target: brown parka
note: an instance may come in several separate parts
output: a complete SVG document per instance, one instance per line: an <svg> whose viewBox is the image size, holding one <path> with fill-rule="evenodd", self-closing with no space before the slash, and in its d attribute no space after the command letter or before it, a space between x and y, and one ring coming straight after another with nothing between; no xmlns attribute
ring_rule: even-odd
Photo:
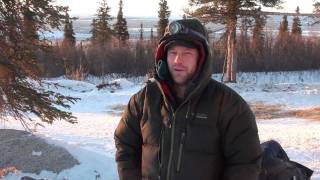
<svg viewBox="0 0 320 180"><path fill-rule="evenodd" d="M247 103L235 91L211 78L212 70L212 62L208 53L197 79L189 83L188 92L182 103L175 107L165 94L161 82L157 77L136 94L132 96L115 131L116 159L120 180L138 180L142 179L151 180L257 180L259 175L261 163L261 150L255 118Z"/></svg>

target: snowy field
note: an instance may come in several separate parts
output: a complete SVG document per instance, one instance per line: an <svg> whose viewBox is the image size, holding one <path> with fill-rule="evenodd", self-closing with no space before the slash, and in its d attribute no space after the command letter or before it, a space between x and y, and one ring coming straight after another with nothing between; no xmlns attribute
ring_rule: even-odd
<svg viewBox="0 0 320 180"><path fill-rule="evenodd" d="M119 121L122 107L126 105L131 95L143 87L144 78L132 79L114 79L121 84L121 89L108 89L98 90L95 86L101 82L98 78L92 77L83 82L68 80L61 78L50 79L45 81L57 83L63 86L56 88L52 86L47 88L69 95L81 98L81 101L72 106L71 110L78 119L78 123L73 125L62 121L56 122L52 125L46 125L46 128L38 127L36 134L46 139L50 142L65 147L76 158L80 161L81 164L57 174L43 171L39 174L21 174L15 175L11 174L5 177L6 180L17 180L19 177L27 175L36 178L45 178L55 180L117 180L116 164L114 158L115 150L113 137L113 133ZM239 93L250 103L261 103L273 105L285 105L285 108L292 110L320 107L320 71L303 71L305 72L275 73L242 73L238 75L238 84L227 84ZM258 125L261 142L271 139L279 141L286 151L291 159L305 165L315 171L312 180L320 180L320 120L310 120L298 118L286 117L275 119L258 119ZM22 129L21 124L11 121L6 122L0 122L0 128L7 128ZM213 79L220 79L219 75L213 75ZM109 83L113 78L108 78Z"/></svg>

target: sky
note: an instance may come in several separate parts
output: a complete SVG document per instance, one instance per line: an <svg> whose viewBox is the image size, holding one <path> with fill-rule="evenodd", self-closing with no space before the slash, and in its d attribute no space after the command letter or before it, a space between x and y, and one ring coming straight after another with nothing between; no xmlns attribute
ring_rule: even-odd
<svg viewBox="0 0 320 180"><path fill-rule="evenodd" d="M127 16L142 17L157 17L158 13L159 5L158 6L159 0L123 0L124 6L123 8L124 16L129 17ZM85 16L92 15L96 14L96 11L99 5L100 0L56 0L57 4L62 5L69 6L71 10L70 14L78 16ZM299 6L301 13L311 13L312 11L314 0L283 0L287 2L282 5L284 9L280 11L289 12L295 12L296 7ZM171 12L171 17L181 17L183 14L183 8L188 7L188 0L167 0L169 8ZM107 4L111 9L110 13L112 16L116 16L118 11L119 4L119 0L107 0Z"/></svg>

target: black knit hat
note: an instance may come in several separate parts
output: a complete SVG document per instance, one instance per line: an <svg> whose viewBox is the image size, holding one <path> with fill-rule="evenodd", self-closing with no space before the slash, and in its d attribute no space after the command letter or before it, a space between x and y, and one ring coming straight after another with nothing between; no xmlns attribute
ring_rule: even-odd
<svg viewBox="0 0 320 180"><path fill-rule="evenodd" d="M180 19L182 20L177 20L170 23L166 28L164 35L160 41L160 43L168 38L173 38L175 37L181 39L179 38L181 38L185 40L184 38L178 36L185 35L190 37L193 39L197 39L200 41L208 41L208 38L206 30L199 20L195 19Z"/></svg>
<svg viewBox="0 0 320 180"><path fill-rule="evenodd" d="M155 69L158 77L163 80L167 80L170 79L170 74L168 70L166 59L166 50L174 45L180 45L188 47L197 48L200 54L200 66L202 65L204 60L209 52L208 38L206 30L199 20L195 19L183 19L177 20L172 22L167 26L163 37L160 39L156 53L156 67Z"/></svg>
<svg viewBox="0 0 320 180"><path fill-rule="evenodd" d="M175 39L175 40L170 41L166 44L164 48L165 52L168 52L166 51L172 47L177 46L178 46L178 45L190 48L195 48L195 49L197 48L195 44L191 41L179 39Z"/></svg>

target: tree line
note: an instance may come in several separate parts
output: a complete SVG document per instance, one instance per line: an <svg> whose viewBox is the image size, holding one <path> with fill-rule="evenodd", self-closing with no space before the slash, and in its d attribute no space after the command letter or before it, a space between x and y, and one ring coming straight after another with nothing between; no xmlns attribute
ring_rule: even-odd
<svg viewBox="0 0 320 180"><path fill-rule="evenodd" d="M237 39L237 29L239 25L238 21L244 19L251 19L261 15L271 14L270 13L262 11L262 7L271 7L273 8L281 6L282 2L281 0L236 0L238 1L230 0L216 0L212 1L194 0L189 0L191 8L186 9L186 13L190 16L199 18L204 22L211 22L223 24L226 28L225 39L226 46L225 47L225 59L223 67L223 71L225 75L222 81L229 82L236 82L236 74L240 64L244 62L239 61L238 47L242 46ZM310 16L314 16L319 15L319 2L314 3L315 11L312 15L311 13ZM192 8L192 6L195 7L197 8Z"/></svg>
<svg viewBox="0 0 320 180"><path fill-rule="evenodd" d="M107 74L114 73L128 75L144 75L153 69L153 58L158 39L163 35L165 27L169 24L170 11L166 0L159 0L158 21L156 35L151 31L150 37L145 39L142 22L140 26L140 37L137 41L130 40L127 23L123 13L123 1L119 0L119 8L115 24L110 23L113 18L110 14L110 8L105 0L101 0L96 15L91 24L91 37L89 41L77 42L72 23L77 19L68 15L68 7L54 5L52 0L40 0L36 1L28 0L0 0L0 118L3 119L9 115L20 121L27 127L27 120L30 113L39 117L42 121L50 123L58 119L63 119L71 123L75 122L75 117L71 113L59 109L58 107L68 108L70 103L74 103L78 99L43 89L41 77L49 77L65 75L67 78L81 80L90 74L103 77ZM197 17L205 23L210 22L225 24L226 33L218 40L211 40L215 72L225 72L227 79L231 81L237 68L242 71L266 71L310 69L319 68L319 38L301 36L301 23L298 10L291 30L288 29L288 24L286 16L281 22L278 35L274 36L268 32L263 31L265 24L266 18L261 10L260 6L274 7L280 4L281 0L216 0L212 3L200 0L190 0L190 6L197 5L195 9L186 9L184 18ZM44 36L45 32L59 27L63 24L64 37L61 42L52 42ZM315 11L320 12L320 3L315 3ZM240 23L240 34L236 34L238 25Z"/></svg>
<svg viewBox="0 0 320 180"><path fill-rule="evenodd" d="M60 70L53 69L52 65L46 70L47 76L65 75L70 78L77 79L83 79L89 74L97 76L104 76L105 74L114 73L130 75L143 75L151 71L153 67L153 56L156 45L157 37L161 37L167 24L169 23L170 12L166 0L159 1L159 18L156 37L153 33L153 29L151 29L151 34L148 39L144 39L143 24L140 25L140 38L136 41L129 41L129 36L127 24L122 12L123 6L122 0L120 0L118 13L116 22L113 27L109 24L112 19L109 13L110 9L104 0L97 11L97 18L92 19L91 30L92 36L89 42L86 42L85 48L80 42L75 48L75 39L74 34L67 33L74 30L66 28L71 26L65 26L65 35L62 44L55 45L58 53L61 63ZM277 34L265 31L267 16L261 13L250 14L237 17L240 23L240 34L234 34L234 40L230 40L229 28L219 40L211 39L214 64L214 71L227 73L227 67L232 65L227 61L230 56L230 43L235 40L233 56L236 56L238 71L248 72L246 71L279 71L298 70L319 69L319 38L310 36L308 37L302 37L302 33L299 7L297 7L290 30L288 23L287 16L284 15ZM224 20L219 16L215 22L219 22ZM188 18L189 11L186 11L184 18ZM71 39L74 43L65 43ZM46 62L45 64L52 64L52 62ZM192 15L199 15L200 13Z"/></svg>
<svg viewBox="0 0 320 180"><path fill-rule="evenodd" d="M143 75L152 70L153 66L153 58L157 40L156 37L161 37L169 21L170 12L168 8L166 0L159 0L159 20L157 28L157 35L154 35L152 27L150 37L146 40L143 34L144 33L143 22L140 26L140 34L138 40L130 40L127 23L123 13L123 1L119 0L119 8L115 24L111 24L113 18L110 14L110 8L107 4L106 0L101 0L95 18L93 18L90 31L92 35L89 41L77 42L75 36L72 23L76 18L70 18L67 12L64 23L64 37L62 41L54 44L52 53L44 57L40 61L44 70L42 75L48 77L65 75L68 78L80 80L85 78L89 74L101 77L111 73L131 75Z"/></svg>
<svg viewBox="0 0 320 180"><path fill-rule="evenodd" d="M247 72L289 71L300 70L311 70L320 68L320 55L319 51L320 45L320 38L312 35L306 36L302 36L302 26L299 14L299 7L297 7L296 14L293 18L290 30L289 28L288 17L284 14L278 28L278 32L274 33L269 31L265 31L267 16L259 14L251 18L242 18L240 25L240 32L236 39L237 43L235 47L238 61L238 71ZM226 39L225 41L222 36L222 40L214 44L213 52L214 51L215 72L220 72L224 69L226 53Z"/></svg>

